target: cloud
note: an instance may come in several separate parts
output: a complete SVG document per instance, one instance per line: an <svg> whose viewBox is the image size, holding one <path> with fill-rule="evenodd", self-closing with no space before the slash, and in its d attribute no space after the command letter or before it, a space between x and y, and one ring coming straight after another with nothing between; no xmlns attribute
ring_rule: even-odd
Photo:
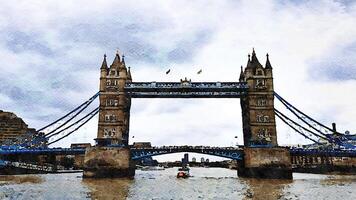
<svg viewBox="0 0 356 200"><path fill-rule="evenodd" d="M91 96L99 89L99 70L103 54L107 53L110 64L117 48L126 55L126 64L131 66L134 81L176 81L187 76L194 81L237 81L241 64L245 66L248 54L254 46L261 64L265 62L265 53L269 53L275 76L274 83L275 90L299 108L327 125L336 122L341 131L354 129L352 120L356 115L356 107L350 99L354 98L356 88L355 79L355 66L356 4L350 1L247 1L153 1L149 3L142 1L110 1L98 2L78 1L74 3L49 1L34 4L23 0L16 3L4 2L0 9L0 32L4 40L0 41L0 77L0 109L12 111L22 118L32 127L39 127L58 118ZM238 100L213 100L209 99L185 100L134 99L132 104L131 117L131 134L136 136L134 141L142 140L151 141L155 145L172 144L203 144L217 146L230 145L236 134L242 144L242 126L240 105ZM71 142L92 142L97 130L97 118L93 120L75 135L69 137L58 145L67 145ZM302 143L308 142L300 136L296 135L287 127L277 120L279 144ZM171 67L171 73L166 76L165 71ZM201 75L195 73L200 69L204 69Z"/></svg>
<svg viewBox="0 0 356 200"><path fill-rule="evenodd" d="M356 80L356 57L353 55L356 55L356 41L350 44L345 47L335 48L329 53L324 56L318 58L318 60L311 60L310 63L309 71L311 78L316 79L325 79L325 81L339 81Z"/></svg>

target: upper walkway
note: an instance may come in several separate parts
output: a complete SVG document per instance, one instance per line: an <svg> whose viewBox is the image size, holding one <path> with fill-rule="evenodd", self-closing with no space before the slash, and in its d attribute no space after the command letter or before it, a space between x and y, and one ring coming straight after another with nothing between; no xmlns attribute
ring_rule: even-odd
<svg viewBox="0 0 356 200"><path fill-rule="evenodd" d="M238 98L242 96L247 94L248 88L247 83L243 82L192 82L186 79L179 82L136 82L126 83L125 90L130 97L135 98Z"/></svg>

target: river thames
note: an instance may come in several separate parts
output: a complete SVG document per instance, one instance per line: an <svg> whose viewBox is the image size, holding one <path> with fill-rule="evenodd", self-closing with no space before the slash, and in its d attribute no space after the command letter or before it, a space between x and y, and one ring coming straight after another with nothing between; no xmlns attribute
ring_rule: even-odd
<svg viewBox="0 0 356 200"><path fill-rule="evenodd" d="M324 175L293 173L294 180L262 180L238 178L235 170L219 168L191 168L191 177L187 179L176 179L177 168L170 168L162 171L145 171L137 170L134 179L101 179L97 180L89 179L82 179L82 173L62 174L28 175L6 176L0 176L0 199L118 199L141 200L165 200L176 199L180 200L191 199L260 199L340 199L346 200L356 199L356 175Z"/></svg>

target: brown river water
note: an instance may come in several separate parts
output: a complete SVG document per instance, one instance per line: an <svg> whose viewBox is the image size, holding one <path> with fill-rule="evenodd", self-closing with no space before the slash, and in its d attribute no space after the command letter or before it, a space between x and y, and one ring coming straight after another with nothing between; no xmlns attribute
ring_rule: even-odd
<svg viewBox="0 0 356 200"><path fill-rule="evenodd" d="M222 168L191 168L191 177L187 179L176 179L177 168L170 168L162 171L145 171L137 170L134 179L82 179L81 173L63 174L26 175L6 176L0 176L0 199L93 199L118 199L141 200L166 200L175 199L179 200L202 199L224 200L225 199L259 199L263 200L276 199L312 199L323 199L356 200L356 175L324 175L293 173L294 180L267 180L245 179L237 177L236 171Z"/></svg>

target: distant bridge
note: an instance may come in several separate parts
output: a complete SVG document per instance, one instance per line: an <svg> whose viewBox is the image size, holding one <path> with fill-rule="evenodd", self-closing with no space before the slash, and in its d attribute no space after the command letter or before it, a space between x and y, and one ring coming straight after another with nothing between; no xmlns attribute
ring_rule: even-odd
<svg viewBox="0 0 356 200"><path fill-rule="evenodd" d="M134 160L143 158L148 157L161 155L174 153L187 152L197 153L211 155L226 158L236 160L242 160L243 154L243 149L239 147L220 147L200 146L164 146L160 147L152 147L136 148L134 147L130 148L132 157Z"/></svg>

